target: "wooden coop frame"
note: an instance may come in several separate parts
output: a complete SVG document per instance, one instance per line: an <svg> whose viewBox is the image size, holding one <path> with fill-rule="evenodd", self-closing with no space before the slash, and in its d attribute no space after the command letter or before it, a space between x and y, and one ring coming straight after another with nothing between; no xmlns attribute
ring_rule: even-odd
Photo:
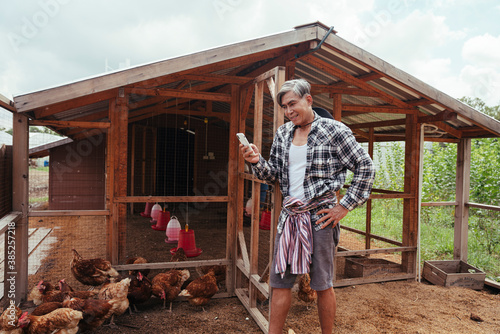
<svg viewBox="0 0 500 334"><path fill-rule="evenodd" d="M211 264L227 265L226 292L217 297L238 296L264 333L268 330L266 317L257 309L257 292L269 298L269 286L262 279L265 273L258 272L257 259L259 253L258 228L260 181L245 172L236 137L237 132L252 132L254 142L260 149L271 143L262 141L264 131L271 136L284 121L274 98L284 80L292 78L304 78L311 82L315 105L332 111L334 117L349 126L360 142L367 142L372 156L374 143L380 141L405 141L405 172L403 193L375 188L367 204L366 231L350 230L366 236L365 250L346 250L337 256L365 255L396 252L402 252L402 273L387 276L383 279L357 278L333 282L336 286L416 278L419 219L419 201L422 148L424 140L458 143L457 200L451 203L431 203L426 205L452 205L456 206L455 229L455 259L467 260L467 239L468 207L490 207L468 202L470 154L470 138L500 137L500 123L431 87L337 36L333 29L317 22L297 27L290 31L120 71L37 92L16 96L8 106L14 116L13 213L5 219L15 221L18 253L16 260L16 301L24 300L27 294L27 262L28 218L40 216L101 215L107 218L107 256L119 270L140 269L194 268ZM228 159L228 183L226 196L137 196L127 193L127 179L129 124L149 117L158 110L158 104L173 98L183 101L203 101L203 108L190 111L192 115L208 116L222 119L229 124ZM106 204L104 210L30 211L28 203L28 125L46 126L75 140L105 132L107 140L106 173ZM206 261L170 262L124 265L127 205L157 201L173 203L180 202L227 203L227 237L225 258ZM371 199L403 199L403 233L401 243L371 233ZM248 250L244 239L242 215L243 184L251 180L253 209L250 246ZM281 196L278 187L274 187L272 221L269 245L272 250ZM395 246L384 249L371 249L371 239L380 239ZM432 137L424 131L423 124L432 124L441 131L441 137ZM272 119L262 113L264 108L273 108Z"/></svg>

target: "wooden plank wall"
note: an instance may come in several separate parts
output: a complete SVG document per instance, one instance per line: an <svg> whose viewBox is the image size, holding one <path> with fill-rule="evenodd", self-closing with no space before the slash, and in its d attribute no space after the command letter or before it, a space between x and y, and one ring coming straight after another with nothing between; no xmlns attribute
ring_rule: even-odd
<svg viewBox="0 0 500 334"><path fill-rule="evenodd" d="M91 137L70 143L66 145L54 148L50 150L49 180L49 210L103 210L105 206L105 149L106 137L103 133L103 135Z"/></svg>

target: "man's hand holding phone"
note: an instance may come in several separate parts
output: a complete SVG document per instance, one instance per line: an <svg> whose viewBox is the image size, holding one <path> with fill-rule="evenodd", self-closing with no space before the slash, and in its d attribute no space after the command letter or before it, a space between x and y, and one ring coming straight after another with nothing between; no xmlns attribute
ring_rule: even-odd
<svg viewBox="0 0 500 334"><path fill-rule="evenodd" d="M240 142L240 150L245 160L251 163L257 163L259 160L259 154L258 150L256 146L252 144L250 144L246 137L243 133L237 133L237 136Z"/></svg>

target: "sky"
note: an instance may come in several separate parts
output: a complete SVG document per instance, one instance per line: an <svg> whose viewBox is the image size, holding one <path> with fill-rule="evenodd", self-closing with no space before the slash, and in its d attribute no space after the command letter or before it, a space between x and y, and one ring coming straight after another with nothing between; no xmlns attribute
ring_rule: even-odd
<svg viewBox="0 0 500 334"><path fill-rule="evenodd" d="M14 1L0 0L3 4L0 14L0 93L8 98L64 84L116 70L188 54L291 30L296 26L318 21L335 28L338 36L453 97L478 97L491 106L500 105L500 2L493 0L313 0L306 1L288 0L204 0L179 1L163 0L32 0ZM0 114L0 128L6 118Z"/></svg>

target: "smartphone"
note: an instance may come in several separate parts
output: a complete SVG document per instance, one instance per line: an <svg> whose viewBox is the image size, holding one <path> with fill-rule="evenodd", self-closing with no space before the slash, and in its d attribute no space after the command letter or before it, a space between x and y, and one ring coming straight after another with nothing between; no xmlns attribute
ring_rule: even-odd
<svg viewBox="0 0 500 334"><path fill-rule="evenodd" d="M244 133L238 133L236 134L241 144L245 145L243 146L248 146L253 150L251 147L249 142ZM254 151L252 155L255 155L255 153Z"/></svg>

